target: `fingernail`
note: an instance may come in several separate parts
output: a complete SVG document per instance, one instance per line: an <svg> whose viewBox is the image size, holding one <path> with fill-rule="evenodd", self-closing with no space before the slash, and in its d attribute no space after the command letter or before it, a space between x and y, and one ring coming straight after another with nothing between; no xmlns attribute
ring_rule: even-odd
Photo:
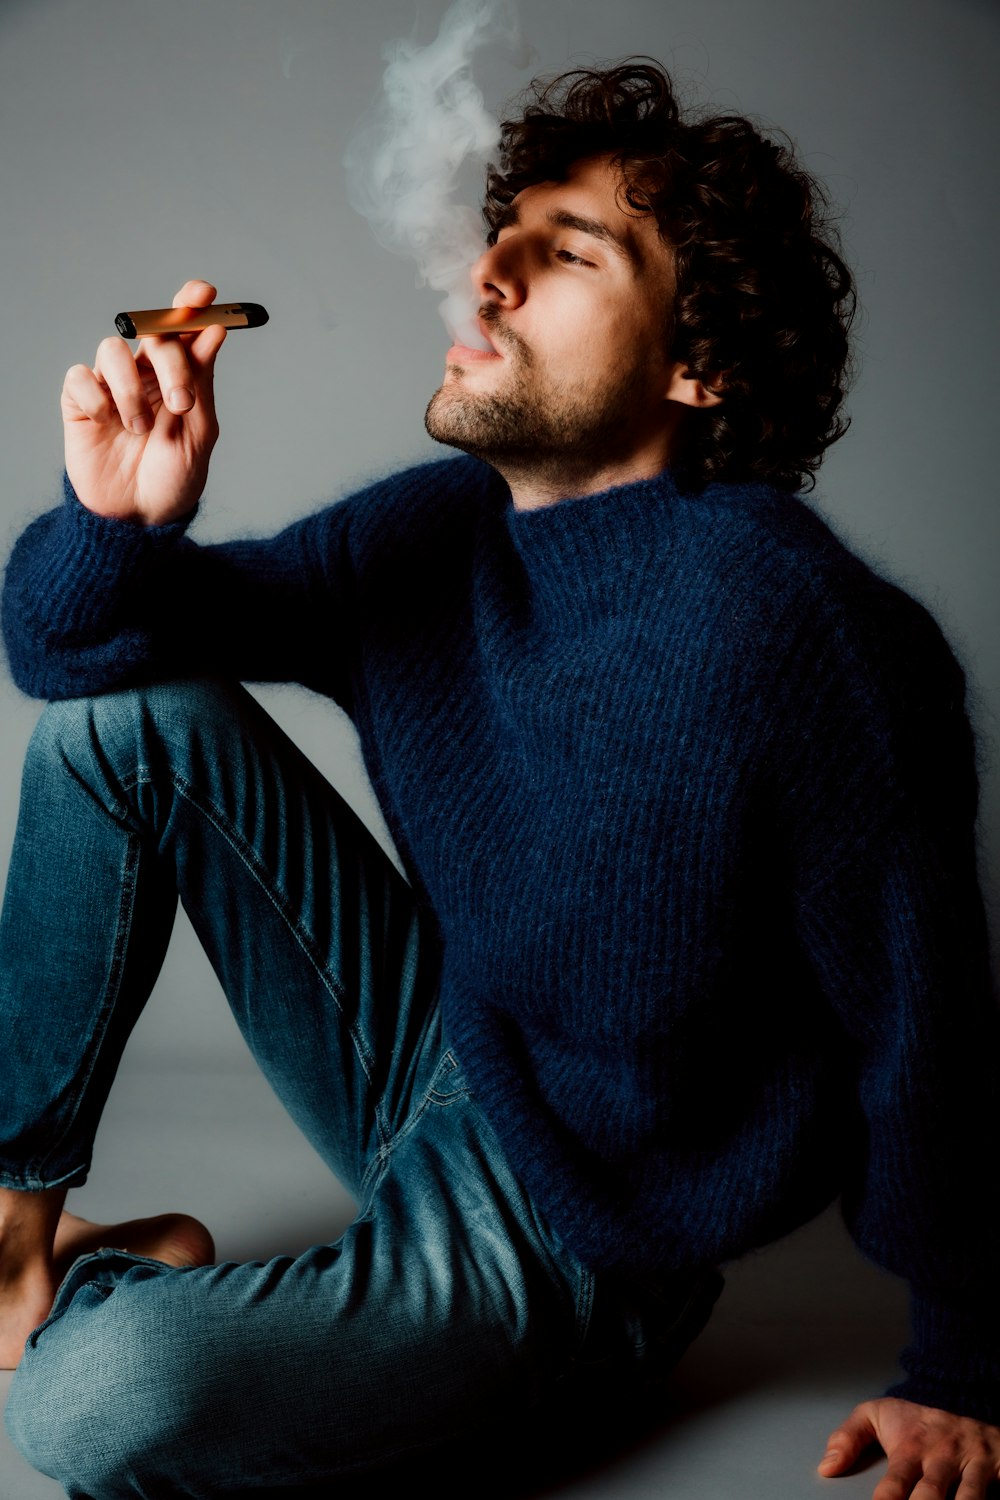
<svg viewBox="0 0 1000 1500"><path fill-rule="evenodd" d="M194 393L189 387L178 387L171 390L168 397L168 403L172 410L176 412L187 410L194 404Z"/></svg>
<svg viewBox="0 0 1000 1500"><path fill-rule="evenodd" d="M130 424L132 432L138 435L142 435L150 431L153 426L153 422L148 416L140 414L134 417Z"/></svg>
<svg viewBox="0 0 1000 1500"><path fill-rule="evenodd" d="M820 1467L839 1461L840 1455L838 1450L832 1449L827 1451L820 1463Z"/></svg>

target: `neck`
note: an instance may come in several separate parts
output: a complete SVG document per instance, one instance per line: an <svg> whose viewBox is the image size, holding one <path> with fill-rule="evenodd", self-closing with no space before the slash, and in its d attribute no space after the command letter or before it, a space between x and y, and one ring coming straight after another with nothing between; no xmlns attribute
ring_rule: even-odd
<svg viewBox="0 0 1000 1500"><path fill-rule="evenodd" d="M663 471L664 465L653 467L609 465L598 470L589 465L585 472L576 473L572 468L562 467L559 473L550 475L540 474L536 469L530 472L524 471L500 460L491 464L502 475L510 490L514 508L520 511L536 510L568 500L602 492L608 489L652 478Z"/></svg>
<svg viewBox="0 0 1000 1500"><path fill-rule="evenodd" d="M668 467L674 445L660 437L643 450L623 458L615 457L598 458L592 453L583 453L575 458L566 454L540 455L527 453L482 455L505 480L511 492L514 508L518 510L533 510L556 504L564 500L599 493L612 488L655 478Z"/></svg>

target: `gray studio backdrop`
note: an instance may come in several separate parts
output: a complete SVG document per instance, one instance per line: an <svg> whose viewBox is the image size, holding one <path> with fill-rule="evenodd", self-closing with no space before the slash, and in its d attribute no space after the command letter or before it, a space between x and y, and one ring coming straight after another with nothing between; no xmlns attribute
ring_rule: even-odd
<svg viewBox="0 0 1000 1500"><path fill-rule="evenodd" d="M223 300L258 299L272 315L265 330L231 336L219 357L217 392L222 431L195 536L205 540L266 532L389 468L440 452L423 433L422 412L441 375L446 336L434 293L417 287L414 264L382 250L348 200L341 155L381 83L383 45L411 33L430 41L447 6L438 0L28 0L0 2L0 260L4 299L0 461L0 555L4 561L21 526L56 500L62 464L58 396L66 368L92 359L119 309L165 305L188 276L214 281ZM859 548L935 611L973 682L983 759L982 859L995 928L1000 845L998 526L993 450L996 430L997 73L1000 62L1000 7L988 0L534 0L521 0L531 64L479 64L488 104L497 108L534 73L646 51L672 67L691 96L786 128L844 210L843 239L859 278L861 374L850 403L854 426L821 471L815 502ZM126 1056L125 1069L167 1065L242 1068L245 1054L210 971L181 920L159 987ZM257 693L385 840L349 725L329 705L297 689L267 688ZM0 862L5 870L13 833L20 762L39 707L14 689L4 666L0 672Z"/></svg>

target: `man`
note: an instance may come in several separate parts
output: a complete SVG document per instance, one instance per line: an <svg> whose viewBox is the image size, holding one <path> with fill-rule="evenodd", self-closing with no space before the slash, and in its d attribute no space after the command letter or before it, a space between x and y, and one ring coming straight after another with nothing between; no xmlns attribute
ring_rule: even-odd
<svg viewBox="0 0 1000 1500"><path fill-rule="evenodd" d="M670 1363L703 1325L721 1285L716 1267L803 1224L838 1196L861 1250L911 1282L915 1325L903 1382L849 1416L820 1471L843 1474L872 1439L890 1454L876 1500L980 1499L1000 1472L996 1239L989 1184L998 1030L974 860L975 774L960 669L928 614L852 556L796 495L837 436L852 298L850 278L819 218L819 191L790 156L737 117L684 121L660 70L632 63L557 80L505 131L503 161L487 187L488 246L473 270L488 350L454 347L426 418L431 435L472 455L412 469L263 540L200 548L185 537L217 434L211 388L221 331L128 347L112 339L65 377L66 503L29 527L10 560L4 604L9 659L23 689L52 700L31 746L3 922L2 1021L14 1067L0 1107L5 1350L17 1369L6 1419L16 1443L76 1496L206 1495L325 1481L420 1449L490 1417L518 1415L589 1368L611 1383ZM208 1232L183 1218L99 1229L60 1213L66 1188L85 1179L102 1102L167 940L178 890L246 1036L289 1110L363 1205L342 1241L266 1265L214 1265ZM403 882L339 800L233 680L302 681L348 709L411 883ZM174 300L204 305L216 290L195 281Z"/></svg>

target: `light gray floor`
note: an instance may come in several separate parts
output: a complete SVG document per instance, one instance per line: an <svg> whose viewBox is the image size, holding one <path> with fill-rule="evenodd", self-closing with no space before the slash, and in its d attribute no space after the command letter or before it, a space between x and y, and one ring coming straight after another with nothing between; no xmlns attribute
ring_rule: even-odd
<svg viewBox="0 0 1000 1500"><path fill-rule="evenodd" d="M653 1434L613 1460L534 1491L575 1500L664 1500L798 1500L824 1495L856 1500L871 1495L884 1462L841 1480L823 1480L814 1473L827 1435L859 1400L875 1395L895 1376L895 1356L905 1336L905 1298L901 1287L861 1261L833 1212L782 1243L734 1267L711 1323L674 1374L663 1422ZM220 1259L265 1257L334 1238L350 1219L353 1205L298 1134L248 1058L205 1042L203 1066L155 1065L149 1060L156 1012L123 1066L103 1122L93 1177L69 1199L76 1212L105 1221L176 1208L194 1213L211 1225ZM3 1433L0 1439L0 1497L4 1500L59 1500L63 1489L25 1466ZM167 1006L183 957L174 956L153 996L153 1006ZM205 1006L222 1003L206 982ZM476 1493L475 1475L467 1475L463 1490ZM5 1398L10 1376L1 1376L0 1398ZM181 931L178 946L194 941Z"/></svg>

